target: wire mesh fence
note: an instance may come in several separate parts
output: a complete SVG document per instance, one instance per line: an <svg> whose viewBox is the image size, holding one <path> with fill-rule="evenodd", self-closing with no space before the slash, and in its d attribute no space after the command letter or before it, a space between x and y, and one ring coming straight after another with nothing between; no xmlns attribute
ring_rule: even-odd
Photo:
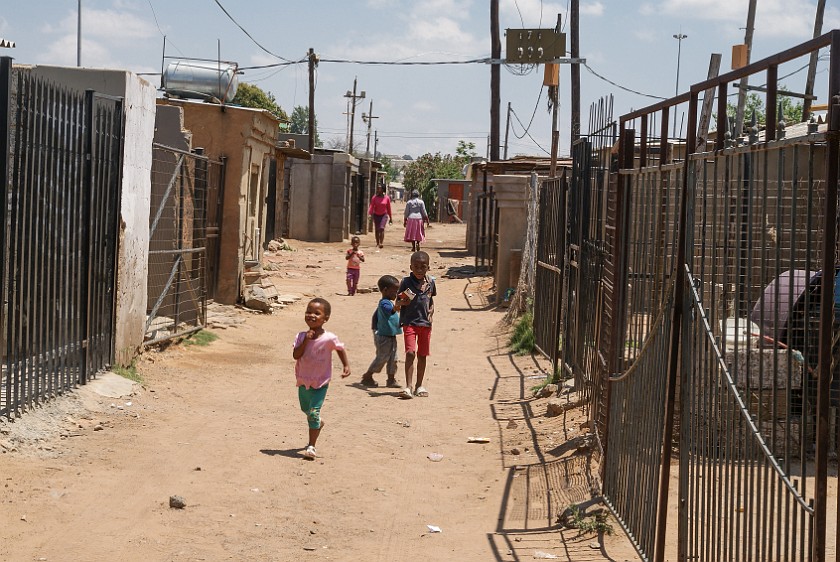
<svg viewBox="0 0 840 562"><path fill-rule="evenodd" d="M217 246L208 252L208 229L209 215L217 206L208 196L212 191L209 186L221 180L221 163L210 160L200 154L186 152L156 144L153 153L149 259L148 290L148 309L145 331L146 346L186 335L200 329L206 324L207 280L213 270L208 264L213 262Z"/></svg>
<svg viewBox="0 0 840 562"><path fill-rule="evenodd" d="M837 479L828 470L836 460L840 402L840 254L838 247L837 183L840 176L840 31L834 31L739 70L693 85L688 93L621 116L608 183L571 181L567 205L569 224L563 252L567 271L560 307L567 307L562 334L564 367L575 374L575 387L585 391L601 367L586 350L596 350L611 376L605 388L593 387L595 402L604 401L607 421L597 426L603 446L604 496L645 560L829 560L836 554ZM831 100L826 121L785 126L779 81L781 65L795 65L826 46L831 48L827 98ZM765 115L748 118L744 128L728 120L729 85L751 74L763 80ZM599 151L591 146L574 154L575 177L591 177ZM604 227L588 228L586 211L606 209ZM600 262L585 259L588 235L590 255L605 252ZM597 319L593 332L581 310Z"/></svg>

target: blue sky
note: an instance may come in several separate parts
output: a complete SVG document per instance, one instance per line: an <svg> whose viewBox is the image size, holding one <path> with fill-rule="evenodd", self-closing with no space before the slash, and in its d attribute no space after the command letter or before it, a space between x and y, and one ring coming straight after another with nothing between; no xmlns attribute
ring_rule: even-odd
<svg viewBox="0 0 840 562"><path fill-rule="evenodd" d="M301 1L218 0L252 37L272 54L297 61L312 47L322 58L373 61L454 61L485 57L490 55L489 2L485 0L319 0ZM354 76L367 97L357 107L355 137L363 138L367 129L360 116L373 100L374 128L379 132L379 151L393 154L452 153L460 139L475 143L477 152L484 155L489 127L490 67L482 64L443 66L380 66L323 62L317 70L316 109L322 140L346 138L346 91L352 88ZM723 53L723 71L729 69L731 45L743 42L748 0L581 0L581 54L593 70L623 87L663 98L674 94L677 58L676 32L689 36L681 43L680 90L706 77L711 52ZM215 58L220 45L221 57L247 67L280 62L253 42L222 11L215 0L82 0L82 65L89 67L123 68L137 72L160 72L164 33L169 56ZM21 64L76 65L77 0L0 0L0 36L16 42L17 48L3 51ZM550 121L540 67L522 76L519 67L502 69L502 142L507 102L513 107L509 154L543 154L550 149ZM811 38L816 0L760 0L758 4L753 61ZM285 110L307 103L308 68L303 64L264 70L248 70L239 78L272 92ZM566 21L567 3L532 0L501 0L501 28L553 27L559 12ZM582 72L582 122L586 133L589 105L603 95L615 94L615 115L656 102L652 98L624 91L597 78L584 68ZM569 153L569 69L561 68L561 153ZM829 0L823 30L840 27L840 8ZM804 90L805 71L782 81L791 90ZM827 81L826 60L817 76L818 90ZM803 62L779 69L781 76L800 67Z"/></svg>

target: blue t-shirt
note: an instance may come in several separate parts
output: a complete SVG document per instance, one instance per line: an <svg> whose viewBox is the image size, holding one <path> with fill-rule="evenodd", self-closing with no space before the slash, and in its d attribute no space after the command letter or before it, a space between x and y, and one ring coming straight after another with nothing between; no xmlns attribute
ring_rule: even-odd
<svg viewBox="0 0 840 562"><path fill-rule="evenodd" d="M399 315L395 313L393 302L386 298L382 298L379 303L373 315L371 328L380 336L394 336L403 333L399 323Z"/></svg>
<svg viewBox="0 0 840 562"><path fill-rule="evenodd" d="M431 319L429 313L433 303L433 298L436 294L436 290L434 277L427 275L424 279L418 280L413 274L404 278L399 287L399 292L402 293L405 289L410 288L415 294L414 299L407 305L402 306L400 310L400 326L420 326L431 327Z"/></svg>

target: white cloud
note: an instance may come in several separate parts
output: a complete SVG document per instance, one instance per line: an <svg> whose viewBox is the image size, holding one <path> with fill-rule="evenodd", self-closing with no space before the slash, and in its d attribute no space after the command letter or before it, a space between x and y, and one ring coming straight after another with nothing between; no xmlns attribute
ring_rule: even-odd
<svg viewBox="0 0 840 562"><path fill-rule="evenodd" d="M119 58L119 53L124 52L124 48L130 47L138 41L150 39L158 34L156 26L151 22L123 9L82 9L82 64L87 67L108 68L130 68L136 72L154 71L156 69L127 64ZM77 48L77 16L74 9L56 24L46 23L41 26L41 31L52 38L36 58L36 62L44 64L75 65ZM119 1L114 4L123 8L131 6L127 2Z"/></svg>
<svg viewBox="0 0 840 562"><path fill-rule="evenodd" d="M484 37L478 38L464 29L470 23L468 9L462 0L433 0L420 4L412 4L412 10L399 18L404 25L395 29L391 36L384 33L346 36L344 44L335 46L334 50L341 53L341 58L354 58L370 60L384 60L388 61L449 59L485 56L489 50L489 42Z"/></svg>
<svg viewBox="0 0 840 562"><path fill-rule="evenodd" d="M809 38L813 31L813 21L816 8L815 3L810 0L762 0L757 6L755 35L767 37L796 37ZM665 0L659 6L662 13L679 17L686 20L699 19L717 21L728 26L744 27L747 15L747 8L744 2L734 2L730 0ZM832 22L829 18L836 18L838 13L836 9L827 10L826 24ZM823 29L832 29L827 24Z"/></svg>
<svg viewBox="0 0 840 562"><path fill-rule="evenodd" d="M124 44L140 39L146 39L155 36L158 32L154 23L129 12L109 9L105 10L83 9L82 14L82 38L99 38ZM75 12L71 12L56 25L46 23L40 28L44 34L75 33L77 29L77 17Z"/></svg>
<svg viewBox="0 0 840 562"><path fill-rule="evenodd" d="M422 100L414 103L411 106L412 111L430 113L438 110L436 105L432 103L427 101Z"/></svg>
<svg viewBox="0 0 840 562"><path fill-rule="evenodd" d="M566 14L566 3L541 2L540 0L500 0L500 18L508 23L507 27L546 28L555 27L557 14L562 14L565 20Z"/></svg>
<svg viewBox="0 0 840 562"><path fill-rule="evenodd" d="M584 15L599 16L604 15L604 5L600 2L593 2L591 3L586 3L580 6L580 13Z"/></svg>
<svg viewBox="0 0 840 562"><path fill-rule="evenodd" d="M656 15L657 11L656 8L653 4L649 3L643 3L639 8L639 13L644 16Z"/></svg>
<svg viewBox="0 0 840 562"><path fill-rule="evenodd" d="M652 30L648 29L637 29L633 31L633 36L637 39L644 42L651 43L655 42L658 34Z"/></svg>

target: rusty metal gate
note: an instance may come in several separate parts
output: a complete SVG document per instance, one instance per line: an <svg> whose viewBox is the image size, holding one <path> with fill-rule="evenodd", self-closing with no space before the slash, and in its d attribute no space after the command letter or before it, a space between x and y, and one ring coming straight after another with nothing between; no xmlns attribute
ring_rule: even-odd
<svg viewBox="0 0 840 562"><path fill-rule="evenodd" d="M220 192L223 168L221 163L203 156L199 148L191 154L155 143L153 147L152 187L150 223L149 270L147 286L148 308L145 330L145 344L150 345L189 334L205 327L208 278L212 273L208 267L208 223L213 224L207 213L220 209L208 195Z"/></svg>
<svg viewBox="0 0 840 562"><path fill-rule="evenodd" d="M3 352L0 415L14 418L32 407L92 378L96 372L112 364L114 352L115 285L125 112L122 100L90 91L82 94L56 86L25 69L12 67L12 58L0 58L0 175L4 184L0 194L0 289L3 299L1 340Z"/></svg>
<svg viewBox="0 0 840 562"><path fill-rule="evenodd" d="M540 184L539 197L539 211L536 256L534 319L534 329L535 343L538 350L552 361L553 372L557 372L560 348L560 329L562 321L562 291L565 271L566 197L568 183L565 170L560 177L544 179Z"/></svg>
<svg viewBox="0 0 840 562"><path fill-rule="evenodd" d="M492 186L487 186L484 192L477 194L476 199L477 226L476 233L476 251L475 266L478 271L494 272L498 246L498 211L494 192Z"/></svg>
<svg viewBox="0 0 840 562"><path fill-rule="evenodd" d="M608 256L608 226L614 225L617 217L608 215L607 198L610 186L609 175L613 146L616 141L616 125L612 116L612 97L607 97L592 105L590 112L590 133L574 143L572 171L568 200L568 230L567 234L568 280L564 288L568 310L564 317L563 344L563 365L567 376L573 376L582 400L592 406L591 414L595 416L597 403L593 402L597 388L603 388L607 370L607 361L599 346L599 324L612 321L603 314L608 310L604 290L604 277Z"/></svg>

